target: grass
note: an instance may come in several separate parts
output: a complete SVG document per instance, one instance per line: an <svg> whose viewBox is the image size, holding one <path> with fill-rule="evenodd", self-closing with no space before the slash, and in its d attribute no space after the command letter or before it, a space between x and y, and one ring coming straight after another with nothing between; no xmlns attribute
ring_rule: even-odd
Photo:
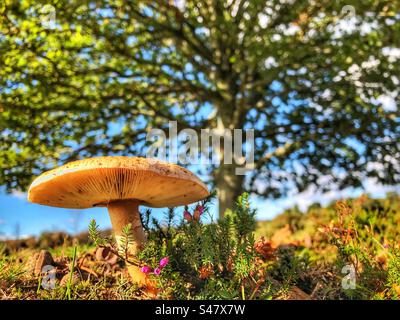
<svg viewBox="0 0 400 320"><path fill-rule="evenodd" d="M77 253L77 246L74 246L73 256L71 266L71 268L67 284L66 292L66 296L69 300L73 299L71 297L71 291L73 278L75 266Z"/></svg>
<svg viewBox="0 0 400 320"><path fill-rule="evenodd" d="M7 243L0 243L0 299L149 299L153 298L176 299L398 299L400 295L400 250L398 241L400 234L400 201L398 195L390 194L385 199L373 199L366 196L333 203L326 207L312 206L304 213L295 208L286 211L271 221L258 221L255 227L254 214L246 199L241 199L225 219L211 224L204 224L200 221L188 222L169 211L164 220L153 223L156 227L150 227L151 217L149 213L143 219L149 238L148 245L139 258L141 262L154 268L162 257L167 256L171 260L159 276L150 276L154 281L154 287L139 288L132 284L125 269L123 259L99 259L96 255L96 245L87 237L81 237L79 242L75 243L66 237L63 243L47 248L53 257L56 270L56 283L54 289L48 291L41 286L46 274L33 274L35 258L42 246L38 240L31 248L23 248ZM353 270L354 279L355 289L343 288L343 279L351 275L342 270ZM102 236L92 228L92 233ZM206 207L211 204L200 204ZM42 241L50 242L42 237Z"/></svg>

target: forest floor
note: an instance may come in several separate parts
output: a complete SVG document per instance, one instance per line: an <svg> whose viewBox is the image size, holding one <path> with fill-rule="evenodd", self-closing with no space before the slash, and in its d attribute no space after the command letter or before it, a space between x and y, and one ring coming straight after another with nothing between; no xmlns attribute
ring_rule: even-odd
<svg viewBox="0 0 400 320"><path fill-rule="evenodd" d="M311 206L305 214L293 207L270 221L258 221L252 242L255 255L245 259L256 259L259 270L250 270L247 276L239 265L244 258L239 258L239 249L226 261L234 267L225 267L203 254L202 266L193 267L193 271L185 271L182 260L171 264L163 280L147 288L139 288L131 282L122 261L106 248L98 248L89 238L87 233L74 237L61 233L45 233L38 239L27 239L0 243L0 299L176 299L221 299L225 298L242 299L398 299L400 295L400 254L398 241L400 233L400 196L391 194L384 199L373 199L367 196L334 203L324 208L317 205ZM230 288L242 288L237 295L227 296L222 293ZM178 277L181 272L192 273L192 278ZM170 253L170 259L178 260ZM185 232L194 232L185 228ZM47 265L50 269L42 270Z"/></svg>

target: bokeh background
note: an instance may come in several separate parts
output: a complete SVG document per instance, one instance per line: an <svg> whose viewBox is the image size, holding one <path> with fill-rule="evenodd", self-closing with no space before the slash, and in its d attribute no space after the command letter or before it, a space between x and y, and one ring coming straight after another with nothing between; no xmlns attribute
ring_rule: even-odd
<svg viewBox="0 0 400 320"><path fill-rule="evenodd" d="M315 202L325 205L334 199L354 197L367 192L373 197L384 197L388 191L399 192L399 98L398 91L400 68L400 18L399 1L349 1L255 0L197 1L79 1L1 0L0 37L0 238L18 238L59 230L75 233L85 230L91 218L95 218L102 229L111 227L106 210L99 208L78 211L41 206L26 202L26 191L32 179L43 171L72 160L101 155L144 155L146 151L145 134L151 128L166 128L169 120L177 120L180 129L225 128L256 129L256 168L243 177L231 174L235 166L187 166L220 192L219 211L233 205L236 195L249 190L259 220L270 219L285 209L297 205L302 211ZM215 219L219 214L217 202L212 212ZM153 210L155 217L162 217L163 210Z"/></svg>

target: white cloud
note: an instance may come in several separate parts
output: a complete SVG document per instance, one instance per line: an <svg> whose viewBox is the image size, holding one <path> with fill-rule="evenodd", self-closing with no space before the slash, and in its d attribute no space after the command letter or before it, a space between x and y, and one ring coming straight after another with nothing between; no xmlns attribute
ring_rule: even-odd
<svg viewBox="0 0 400 320"><path fill-rule="evenodd" d="M295 196L291 199L287 201L289 207L295 204L299 205L301 210L305 210L312 204L317 202L325 205L335 200L352 197L357 197L364 193L370 194L373 197L384 197L387 192L395 191L400 193L400 186L389 186L378 183L375 178L369 178L364 180L363 184L363 188L356 188L350 187L340 190L336 188L328 192L324 193L311 189Z"/></svg>
<svg viewBox="0 0 400 320"><path fill-rule="evenodd" d="M6 235L1 235L0 233L0 241L12 240L16 240L18 239L14 236ZM20 240L27 239L33 237L33 235L28 234L24 234L20 236L19 235L18 240Z"/></svg>
<svg viewBox="0 0 400 320"><path fill-rule="evenodd" d="M27 193L16 190L15 190L11 192L11 195L16 198L20 200L26 200L27 198Z"/></svg>
<svg viewBox="0 0 400 320"><path fill-rule="evenodd" d="M304 213L311 204L319 203L323 206L327 205L331 202L336 200L353 197L357 197L364 193L370 194L373 197L384 197L387 192L396 192L400 193L400 186L388 186L377 183L374 179L370 179L366 179L363 184L363 188L346 188L342 190L334 189L325 193L320 192L314 188L311 188L301 193L291 195L286 198L275 200L263 200L257 197L254 197L255 206L258 211L257 217L260 219L271 219L285 210L294 207L296 204Z"/></svg>
<svg viewBox="0 0 400 320"><path fill-rule="evenodd" d="M386 193L391 192L396 192L400 193L400 186L386 186L376 182L375 179L367 179L364 184L364 188L365 188L367 193L371 194L371 196L376 197L381 197L385 195Z"/></svg>

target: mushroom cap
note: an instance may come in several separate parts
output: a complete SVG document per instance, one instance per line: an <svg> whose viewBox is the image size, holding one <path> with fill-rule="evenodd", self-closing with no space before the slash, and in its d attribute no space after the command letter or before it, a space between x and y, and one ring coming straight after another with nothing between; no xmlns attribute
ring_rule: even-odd
<svg viewBox="0 0 400 320"><path fill-rule="evenodd" d="M171 207L189 204L206 198L209 194L207 187L190 171L180 166L155 159L135 157L111 156L92 158L71 162L52 170L45 172L35 179L28 190L28 201L49 206L68 208L89 208L95 206L105 206L112 201L130 199L138 200L142 204L149 207Z"/></svg>

